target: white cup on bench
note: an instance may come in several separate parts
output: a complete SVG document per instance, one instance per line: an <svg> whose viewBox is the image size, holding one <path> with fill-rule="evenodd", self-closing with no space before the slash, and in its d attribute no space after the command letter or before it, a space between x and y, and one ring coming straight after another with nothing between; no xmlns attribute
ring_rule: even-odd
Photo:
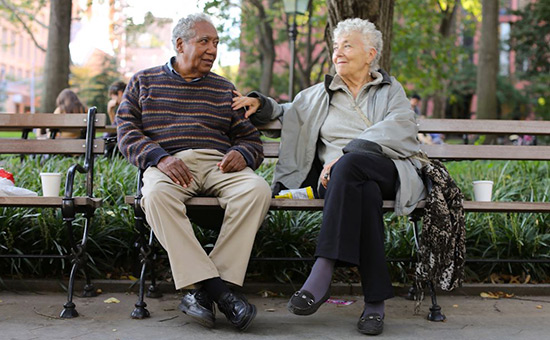
<svg viewBox="0 0 550 340"><path fill-rule="evenodd" d="M43 173L40 173L42 185L43 196L47 197L58 197L60 192L60 188L62 173L41 172Z"/></svg>
<svg viewBox="0 0 550 340"><path fill-rule="evenodd" d="M491 201L492 197L492 193L493 181L485 180L480 180L476 181L473 181L474 196L474 200L477 201Z"/></svg>

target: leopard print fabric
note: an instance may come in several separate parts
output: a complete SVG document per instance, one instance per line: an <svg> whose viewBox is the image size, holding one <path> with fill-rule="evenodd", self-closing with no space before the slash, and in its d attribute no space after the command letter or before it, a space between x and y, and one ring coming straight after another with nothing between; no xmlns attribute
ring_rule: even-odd
<svg viewBox="0 0 550 340"><path fill-rule="evenodd" d="M422 174L428 190L424 212L422 217L423 221L419 247L419 260L415 271L417 287L421 289L422 282L430 281L444 290L448 291L460 286L464 278L465 250L465 230L463 200L464 196L442 163L436 159L422 167Z"/></svg>

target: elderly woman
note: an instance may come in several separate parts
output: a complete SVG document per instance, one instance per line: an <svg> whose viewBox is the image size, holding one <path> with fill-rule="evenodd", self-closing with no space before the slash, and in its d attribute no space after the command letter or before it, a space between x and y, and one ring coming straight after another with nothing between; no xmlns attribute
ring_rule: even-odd
<svg viewBox="0 0 550 340"><path fill-rule="evenodd" d="M234 108L247 107L247 115L258 125L284 115L279 158L274 174L273 189L302 187L310 184L312 179L319 184L319 196L325 199L323 219L316 251L316 261L308 278L302 288L292 296L288 304L289 311L298 315L311 315L329 298L331 279L335 265L359 266L365 307L357 325L359 332L371 335L378 335L383 331L384 301L394 296L384 252L384 229L382 205L384 199L396 201L395 212L400 215L409 214L425 194L424 185L416 170L422 165L414 157L420 150L416 137L418 130L414 113L400 83L377 66L383 42L381 34L369 20L349 19L339 23L334 31L333 62L337 71L335 77L326 76L325 81L300 92L293 102L281 105L255 91L245 98L238 94L234 99Z"/></svg>

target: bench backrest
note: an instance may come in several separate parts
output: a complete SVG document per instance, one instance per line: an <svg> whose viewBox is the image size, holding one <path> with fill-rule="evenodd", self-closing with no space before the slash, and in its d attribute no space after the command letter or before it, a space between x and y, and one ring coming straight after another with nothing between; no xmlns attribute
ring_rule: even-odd
<svg viewBox="0 0 550 340"><path fill-rule="evenodd" d="M70 138L50 139L0 138L0 154L17 154L21 155L44 154L84 155L84 166L75 164L68 170L66 183L70 183L70 186L66 185L65 192L72 196L72 179L77 171L86 173L86 190L88 196L93 197L93 178L94 154L104 154L105 144L103 138L96 138L96 129L106 127L106 114L97 114L97 108L91 107L86 114L50 114L46 113L26 114L0 114L0 131L22 131L25 137L25 132L34 128L46 128L64 131L79 131L84 129L86 133L85 139L74 139Z"/></svg>
<svg viewBox="0 0 550 340"><path fill-rule="evenodd" d="M64 131L79 131L82 129L91 130L89 136L93 140L91 151L94 155L103 153L104 147L104 142L102 138L95 138L95 130L98 128L104 128L106 121L106 114L97 114L95 108L91 108L87 114L50 114L46 113L26 114L0 114L0 130L5 131L19 131L30 130L34 128L46 128ZM0 141L1 145L0 154L86 154L86 139L40 139L2 138ZM89 117L93 117L91 123Z"/></svg>
<svg viewBox="0 0 550 340"><path fill-rule="evenodd" d="M522 135L543 135L550 136L550 121L526 121L492 120L446 119L418 119L420 133L446 133L459 134ZM440 144L436 145L422 145L422 149L433 159L452 160L472 160L476 159L487 160L550 160L550 146L543 145L531 146L519 145L491 145ZM279 147L279 141L264 141L264 157L273 158L278 157ZM282 125L278 120L257 128L262 131L280 131Z"/></svg>

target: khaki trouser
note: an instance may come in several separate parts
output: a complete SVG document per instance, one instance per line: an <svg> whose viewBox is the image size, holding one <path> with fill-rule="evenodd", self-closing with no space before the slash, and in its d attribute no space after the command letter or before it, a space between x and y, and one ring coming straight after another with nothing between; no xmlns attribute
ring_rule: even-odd
<svg viewBox="0 0 550 340"><path fill-rule="evenodd" d="M193 180L187 188L175 184L170 178L155 167L149 167L143 174L142 204L146 217L156 236L168 254L176 289L180 289L195 283L218 276L225 281L242 286L256 233L263 221L269 207L271 195L270 187L265 180L257 175L248 167L241 171L230 173L222 173L216 165L223 157L222 153L216 150L197 149L181 151L173 156L182 159L193 175ZM208 256L195 236L186 212L185 200L199 194L217 197L221 206L225 211L223 223L216 244Z"/></svg>

